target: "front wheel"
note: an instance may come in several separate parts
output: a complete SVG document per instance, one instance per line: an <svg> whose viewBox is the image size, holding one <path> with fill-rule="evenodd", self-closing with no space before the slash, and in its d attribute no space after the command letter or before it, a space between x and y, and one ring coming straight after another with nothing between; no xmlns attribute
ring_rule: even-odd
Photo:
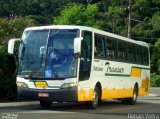
<svg viewBox="0 0 160 119"><path fill-rule="evenodd" d="M95 87L93 97L93 101L87 102L86 103L88 108L91 109L96 109L96 108L98 105L99 96L99 92L97 87Z"/></svg>
<svg viewBox="0 0 160 119"><path fill-rule="evenodd" d="M52 101L40 101L40 104L42 108L50 108L52 104Z"/></svg>

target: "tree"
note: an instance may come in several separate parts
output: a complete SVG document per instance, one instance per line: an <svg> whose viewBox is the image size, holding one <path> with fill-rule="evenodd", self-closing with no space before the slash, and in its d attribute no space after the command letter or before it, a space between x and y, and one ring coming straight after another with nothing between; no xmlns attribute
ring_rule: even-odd
<svg viewBox="0 0 160 119"><path fill-rule="evenodd" d="M19 37L20 38L24 29L27 27L36 25L36 21L32 19L29 19L26 17L22 18L15 18L8 20L4 19L0 19L0 28L1 26L0 33L1 37L0 38L0 45L7 45L9 39L11 38L15 38Z"/></svg>
<svg viewBox="0 0 160 119"><path fill-rule="evenodd" d="M0 103L1 101L12 100L16 100L16 83L14 75L16 66L15 63L14 57L10 55L7 54L7 48L5 46L1 46L0 44L0 71L1 69L0 76L0 83L1 81L0 86L1 93L0 96Z"/></svg>
<svg viewBox="0 0 160 119"><path fill-rule="evenodd" d="M60 16L54 18L54 24L61 24L72 25L70 24L74 25L78 25L89 26L97 27L95 23L96 23L95 16L98 12L98 4L92 4L87 6L80 4L71 4L67 5L60 13Z"/></svg>

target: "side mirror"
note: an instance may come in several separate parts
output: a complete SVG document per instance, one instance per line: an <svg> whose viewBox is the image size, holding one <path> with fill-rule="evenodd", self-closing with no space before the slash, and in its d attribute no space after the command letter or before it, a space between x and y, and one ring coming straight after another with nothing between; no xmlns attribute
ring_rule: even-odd
<svg viewBox="0 0 160 119"><path fill-rule="evenodd" d="M8 43L8 53L10 54L14 54L14 46L16 41L21 41L21 39L10 39Z"/></svg>
<svg viewBox="0 0 160 119"><path fill-rule="evenodd" d="M76 54L80 53L81 47L81 42L83 39L83 37L77 37L79 38L74 38L74 54Z"/></svg>

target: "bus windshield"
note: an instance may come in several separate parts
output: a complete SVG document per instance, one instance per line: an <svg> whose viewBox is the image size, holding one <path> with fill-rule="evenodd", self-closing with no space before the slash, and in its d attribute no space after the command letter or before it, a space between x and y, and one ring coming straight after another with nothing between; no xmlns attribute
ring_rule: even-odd
<svg viewBox="0 0 160 119"><path fill-rule="evenodd" d="M57 29L53 29L51 30L36 30L28 31L24 32L23 36L22 37L23 42L21 44L19 52L19 66L18 75L22 77L31 78L51 78L55 79L62 78L75 77L76 75L77 60L75 59L73 45L74 47L74 38L79 37L79 30L69 30Z"/></svg>

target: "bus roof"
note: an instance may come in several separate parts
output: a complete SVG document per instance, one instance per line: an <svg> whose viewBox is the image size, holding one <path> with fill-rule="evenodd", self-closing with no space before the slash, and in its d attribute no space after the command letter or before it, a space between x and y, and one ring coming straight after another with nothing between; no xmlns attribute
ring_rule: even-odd
<svg viewBox="0 0 160 119"><path fill-rule="evenodd" d="M95 33L104 35L109 36L109 37L118 39L133 43L145 46L149 47L148 46L148 45L147 43L142 41L138 41L125 37L118 35L108 32L96 29L91 27L83 26L69 25L50 25L48 26L41 26L29 27L25 29L25 31L34 30L38 30L53 29L76 29L87 30L95 32Z"/></svg>

